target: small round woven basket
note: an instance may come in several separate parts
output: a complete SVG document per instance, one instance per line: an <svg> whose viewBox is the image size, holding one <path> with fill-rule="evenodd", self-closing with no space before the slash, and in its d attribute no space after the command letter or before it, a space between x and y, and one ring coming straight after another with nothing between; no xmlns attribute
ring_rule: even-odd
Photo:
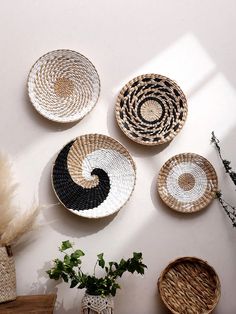
<svg viewBox="0 0 236 314"><path fill-rule="evenodd" d="M215 197L218 187L218 182L217 175L214 168L208 160L198 154L190 153L185 153L176 155L169 159L162 167L159 173L157 187L161 199L171 208L179 212L188 213L196 212L206 207Z"/></svg>
<svg viewBox="0 0 236 314"><path fill-rule="evenodd" d="M221 290L219 278L214 269L206 262L198 258L192 257L183 257L175 260L168 265L161 274L158 280L158 289L162 300L170 311L175 314L206 314L211 313L216 306L219 300Z"/></svg>
<svg viewBox="0 0 236 314"><path fill-rule="evenodd" d="M164 76L157 74L146 74L134 78L123 87L117 99L116 106L116 118L119 126L124 133L132 140L140 144L152 146L165 143L173 139L182 128L185 122L187 115L187 101L183 92L177 84L172 80Z"/></svg>
<svg viewBox="0 0 236 314"><path fill-rule="evenodd" d="M112 214L116 212L127 202L131 195L135 185L136 175L135 165L131 156L124 146L112 138L104 135L96 134L88 134L76 138L62 148L57 157L53 166L52 175L52 180L53 188L59 200L67 209L76 214L88 218L101 218Z"/></svg>
<svg viewBox="0 0 236 314"><path fill-rule="evenodd" d="M100 91L100 82L98 74L93 64L84 56L77 52L69 50L55 50L44 55L38 59L31 69L28 78L28 91L30 99L33 105L38 112L45 117L50 120L58 122L73 122L81 119L94 107L98 99Z"/></svg>
<svg viewBox="0 0 236 314"><path fill-rule="evenodd" d="M6 302L9 301L16 299L16 280L15 265L13 256L9 252L6 247L0 247L0 303Z"/></svg>

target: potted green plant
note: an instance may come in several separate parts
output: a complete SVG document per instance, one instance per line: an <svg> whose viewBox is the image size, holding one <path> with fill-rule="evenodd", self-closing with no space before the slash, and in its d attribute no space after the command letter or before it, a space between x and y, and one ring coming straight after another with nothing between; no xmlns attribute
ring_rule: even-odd
<svg viewBox="0 0 236 314"><path fill-rule="evenodd" d="M81 258L85 255L82 250L73 248L73 244L68 240L67 241L63 241L58 250L64 254L63 259L56 258L53 262L53 267L46 271L51 279L57 280L61 279L69 284L70 288L87 289L82 300L82 313L86 314L88 313L93 314L97 313L104 314L109 314L114 313L113 309L114 309L113 297L116 295L117 289L120 289L120 285L117 283L117 279L122 276L125 272L136 273L143 275L145 270L147 267L142 261L142 253L138 253L134 252L132 257L126 260L122 258L119 262L111 261L107 263L105 262L103 253L98 254L96 262L94 267L94 271L92 275L82 272L82 262ZM97 266L101 267L106 274L102 277L96 277L96 268Z"/></svg>

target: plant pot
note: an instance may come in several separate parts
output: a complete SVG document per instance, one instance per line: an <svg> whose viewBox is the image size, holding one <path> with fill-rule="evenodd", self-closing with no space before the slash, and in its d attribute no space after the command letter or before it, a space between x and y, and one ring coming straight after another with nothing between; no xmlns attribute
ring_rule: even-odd
<svg viewBox="0 0 236 314"><path fill-rule="evenodd" d="M114 314L114 299L112 296L108 296L104 297L96 295L90 295L86 293L82 299L82 305L81 314Z"/></svg>
<svg viewBox="0 0 236 314"><path fill-rule="evenodd" d="M16 299L16 281L15 266L14 259L12 255L10 247L0 247L0 303Z"/></svg>

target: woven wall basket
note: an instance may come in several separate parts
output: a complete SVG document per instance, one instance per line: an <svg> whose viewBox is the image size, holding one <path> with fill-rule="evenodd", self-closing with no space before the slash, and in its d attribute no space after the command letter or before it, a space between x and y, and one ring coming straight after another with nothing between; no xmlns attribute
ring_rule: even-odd
<svg viewBox="0 0 236 314"><path fill-rule="evenodd" d="M184 153L182 154L176 155L169 159L162 167L159 173L158 180L158 191L161 198L169 207L177 211L185 213L189 213L201 210L209 204L214 199L218 186L218 182L216 173L213 167L209 161L203 157L199 155L191 153Z"/></svg>
<svg viewBox="0 0 236 314"><path fill-rule="evenodd" d="M94 295L90 295L86 293L82 299L81 314L114 314L114 298L111 296L105 296L105 297Z"/></svg>
<svg viewBox="0 0 236 314"><path fill-rule="evenodd" d="M158 289L162 300L170 311L175 314L206 314L211 313L218 303L220 296L220 282L215 270L204 261L194 257L182 257L170 263L161 274L158 280Z"/></svg>
<svg viewBox="0 0 236 314"><path fill-rule="evenodd" d="M100 90L100 82L98 74L92 63L84 56L77 52L68 50L55 50L44 55L32 66L28 79L28 91L30 99L33 105L38 112L45 117L51 120L59 122L73 122L81 119L94 107L98 99Z"/></svg>
<svg viewBox="0 0 236 314"><path fill-rule="evenodd" d="M68 209L77 215L89 218L98 218L107 216L112 214L119 210L128 200L134 188L136 175L134 162L126 149L117 141L105 135L93 134L88 134L77 138L66 145L59 153L54 164L52 174L52 181L54 190L61 203Z"/></svg>
<svg viewBox="0 0 236 314"><path fill-rule="evenodd" d="M150 145L156 145L165 143L173 139L183 126L187 116L187 103L185 95L177 84L170 79L164 76L156 74L147 74L136 77L125 85L119 94L116 105L116 117L118 124L123 132L131 139L139 144Z"/></svg>
<svg viewBox="0 0 236 314"><path fill-rule="evenodd" d="M15 268L14 259L6 248L7 247L0 247L0 303L16 299L16 279Z"/></svg>

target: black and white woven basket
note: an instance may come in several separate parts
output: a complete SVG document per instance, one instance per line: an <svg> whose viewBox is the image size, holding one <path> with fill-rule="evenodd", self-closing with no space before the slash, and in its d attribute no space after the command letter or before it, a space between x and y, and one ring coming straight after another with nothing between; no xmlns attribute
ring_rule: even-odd
<svg viewBox="0 0 236 314"><path fill-rule="evenodd" d="M157 74L144 74L133 79L124 86L118 97L116 105L116 118L119 126L124 133L132 140L140 144L152 146L165 143L173 139L182 128L185 122L187 115L187 101L183 92L175 82L164 76Z"/></svg>
<svg viewBox="0 0 236 314"><path fill-rule="evenodd" d="M118 211L128 200L134 188L135 184L136 174L134 161L124 146L112 138L104 135L96 134L87 134L79 137L73 140L65 146L59 153L53 166L52 175L52 184L57 197L65 207L77 215L89 218L101 218L112 214Z"/></svg>

